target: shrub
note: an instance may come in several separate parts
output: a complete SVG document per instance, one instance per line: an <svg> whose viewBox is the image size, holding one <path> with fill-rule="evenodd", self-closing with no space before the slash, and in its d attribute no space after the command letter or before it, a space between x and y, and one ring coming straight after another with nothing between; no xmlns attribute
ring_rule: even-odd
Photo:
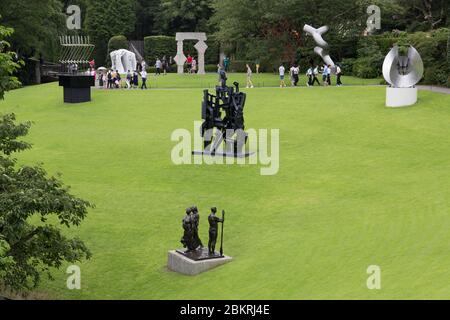
<svg viewBox="0 0 450 320"><path fill-rule="evenodd" d="M450 63L450 44L449 42L450 30L446 28L442 28L428 32L417 32L413 33L395 32L386 33L378 36L372 36L380 48L381 54L386 55L391 48L395 45L405 48L410 45L416 48L420 54L424 63L424 75L423 82L429 84L448 85L448 75L450 71L449 67ZM361 69L365 67L357 66Z"/></svg>
<svg viewBox="0 0 450 320"><path fill-rule="evenodd" d="M447 85L449 76L448 77L447 71L437 67L428 67L430 68L426 68L424 72L423 83L428 84L434 84Z"/></svg>
<svg viewBox="0 0 450 320"><path fill-rule="evenodd" d="M164 56L168 57L175 57L177 50L175 39L174 37L166 36L151 36L144 38L144 53L145 59L150 66L155 62L157 58L161 58Z"/></svg>
<svg viewBox="0 0 450 320"><path fill-rule="evenodd" d="M213 73L217 73L218 69L217 64L209 64L205 65L205 71L208 72Z"/></svg>
<svg viewBox="0 0 450 320"><path fill-rule="evenodd" d="M358 54L358 58L354 61L353 70L353 74L358 77L365 78L375 78L381 75L382 69L382 65L384 60L384 56L381 52L379 47L376 41L373 37L366 37L361 39L359 43Z"/></svg>
<svg viewBox="0 0 450 320"><path fill-rule="evenodd" d="M220 51L220 44L216 39L214 36L209 36L207 41L206 42L208 46L208 48L206 52L205 53L205 64L209 65L213 65L215 66L217 72L217 64L219 63Z"/></svg>
<svg viewBox="0 0 450 320"><path fill-rule="evenodd" d="M122 35L117 35L119 36L114 36L109 40L108 45L108 54L115 50L124 49L128 50L129 47L127 38L126 37Z"/></svg>
<svg viewBox="0 0 450 320"><path fill-rule="evenodd" d="M340 64L341 69L344 75L353 75L353 69L356 59L352 58L344 58L346 59L342 59L342 61Z"/></svg>
<svg viewBox="0 0 450 320"><path fill-rule="evenodd" d="M111 60L110 53L116 50L123 49L129 50L128 49L129 47L127 38L126 37L122 35L117 35L119 36L114 36L109 40L108 45L108 53L106 58L107 64L111 64Z"/></svg>
<svg viewBox="0 0 450 320"><path fill-rule="evenodd" d="M254 63L251 63L247 61L243 60L231 60L230 63L229 72L246 72L246 65L248 62L254 71L255 68Z"/></svg>

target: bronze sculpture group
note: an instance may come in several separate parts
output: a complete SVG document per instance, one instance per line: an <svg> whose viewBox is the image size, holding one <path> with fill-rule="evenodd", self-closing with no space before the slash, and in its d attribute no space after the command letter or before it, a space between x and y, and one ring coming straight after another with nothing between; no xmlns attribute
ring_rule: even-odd
<svg viewBox="0 0 450 320"><path fill-rule="evenodd" d="M186 208L186 214L182 221L184 232L181 242L187 250L184 254L192 256L197 252L201 253L204 251L203 244L199 236L200 215L197 207ZM223 257L223 228L225 211L222 211L222 218L216 217L217 208L211 208L211 212L208 217L209 227L208 256L209 257ZM219 223L222 223L221 243L220 254L219 256L215 250L218 236Z"/></svg>

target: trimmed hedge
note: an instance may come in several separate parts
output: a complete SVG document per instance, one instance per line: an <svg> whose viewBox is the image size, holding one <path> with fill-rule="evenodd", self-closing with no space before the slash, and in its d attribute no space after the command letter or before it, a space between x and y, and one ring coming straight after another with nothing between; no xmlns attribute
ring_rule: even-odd
<svg viewBox="0 0 450 320"><path fill-rule="evenodd" d="M144 53L145 59L148 65L152 65L156 62L157 58L162 59L163 56L166 56L168 60L170 56L175 57L177 50L177 45L174 37L166 36L150 36L144 38Z"/></svg>
<svg viewBox="0 0 450 320"><path fill-rule="evenodd" d="M119 36L112 36L108 43L108 54L115 50L124 49L128 50L129 48L128 40L125 36L121 35L117 35Z"/></svg>

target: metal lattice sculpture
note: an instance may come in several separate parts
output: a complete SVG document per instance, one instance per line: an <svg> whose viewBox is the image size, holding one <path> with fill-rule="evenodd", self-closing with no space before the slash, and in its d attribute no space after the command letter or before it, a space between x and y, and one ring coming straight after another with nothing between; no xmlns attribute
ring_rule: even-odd
<svg viewBox="0 0 450 320"><path fill-rule="evenodd" d="M385 58L383 66L383 75L385 79L392 87L399 88L405 88L414 87L422 78L424 71L423 62L419 53L414 47L409 46L407 56L401 56L399 53L399 46L394 46Z"/></svg>
<svg viewBox="0 0 450 320"><path fill-rule="evenodd" d="M60 44L62 48L59 61L63 66L75 65L83 67L88 65L91 56L95 47L92 43L91 45L89 36L60 36Z"/></svg>

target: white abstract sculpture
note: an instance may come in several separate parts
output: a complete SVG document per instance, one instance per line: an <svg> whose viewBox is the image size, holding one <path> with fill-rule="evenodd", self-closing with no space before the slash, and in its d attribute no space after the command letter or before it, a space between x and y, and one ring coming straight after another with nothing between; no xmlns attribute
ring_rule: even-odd
<svg viewBox="0 0 450 320"><path fill-rule="evenodd" d="M317 29L309 25L305 24L304 28L303 29L305 32L313 37L317 45L319 45L314 48L314 52L322 58L326 65L330 65L333 71L334 72L336 68L335 64L326 50L328 49L328 43L323 39L322 35L326 33L329 29L328 26L323 26Z"/></svg>
<svg viewBox="0 0 450 320"><path fill-rule="evenodd" d="M187 59L184 53L184 40L198 40L195 46L197 50L198 54L198 74L205 74L205 53L208 47L205 42L207 38L205 33L176 33L177 49L177 54L174 59L177 64L178 68L178 74L184 74L184 65Z"/></svg>
<svg viewBox="0 0 450 320"><path fill-rule="evenodd" d="M387 55L383 64L383 75L385 79L390 85L387 89L386 98L386 106L391 107L400 107L414 105L417 101L417 88L414 86L421 80L424 71L423 62L419 53L414 47L409 46L407 56L400 56L398 46L394 46Z"/></svg>
<svg viewBox="0 0 450 320"><path fill-rule="evenodd" d="M127 73L128 71L132 71L136 70L137 61L136 59L136 55L132 52L124 49L120 49L112 52L110 53L112 64L112 69L114 70L118 70L119 73Z"/></svg>

